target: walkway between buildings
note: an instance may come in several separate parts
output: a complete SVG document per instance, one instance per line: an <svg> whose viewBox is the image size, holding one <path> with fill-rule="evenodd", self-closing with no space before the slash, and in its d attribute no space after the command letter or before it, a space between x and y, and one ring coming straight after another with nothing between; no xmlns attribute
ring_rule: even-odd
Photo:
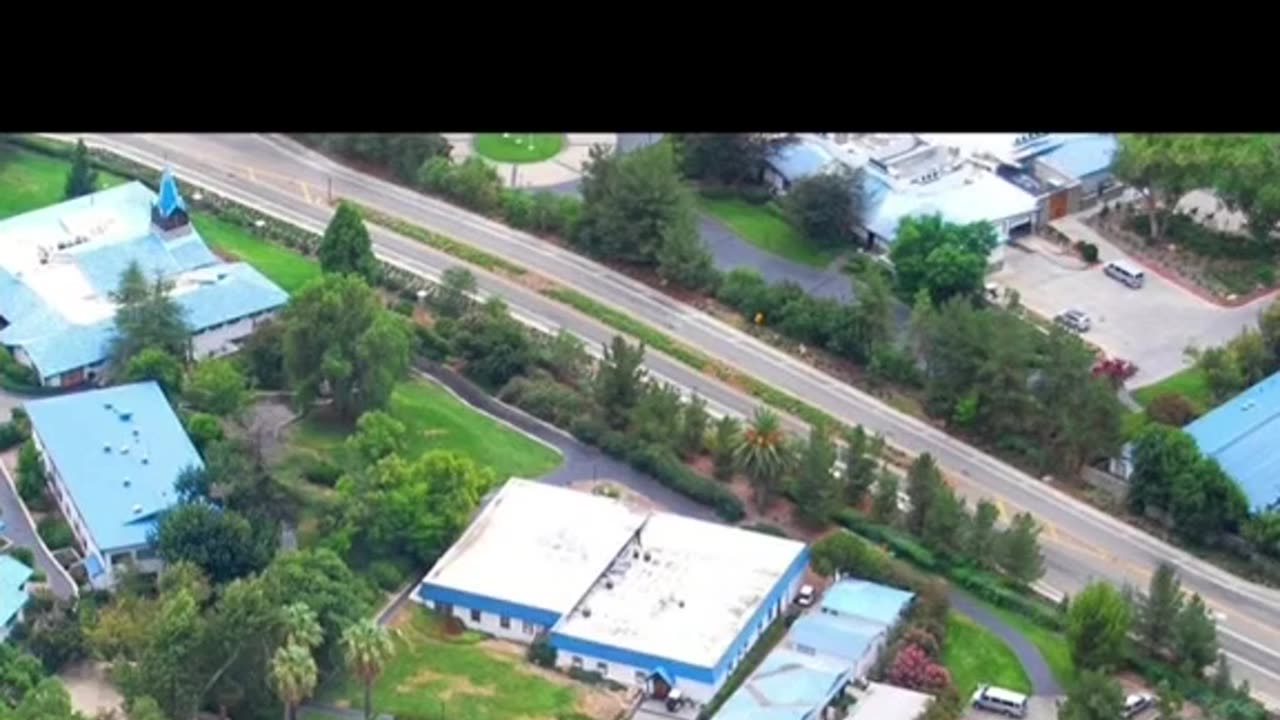
<svg viewBox="0 0 1280 720"><path fill-rule="evenodd" d="M954 589L948 595L953 610L969 618L1001 638L1012 650L1027 673L1031 682L1033 694L1039 696L1056 696L1064 694L1064 690L1054 677L1049 667L1040 652L1027 638L977 602L971 596Z"/></svg>
<svg viewBox="0 0 1280 720"><path fill-rule="evenodd" d="M67 573L53 557L39 536L30 516L17 493L15 480L7 468L7 462L16 457L16 451L9 451L0 458L0 501L0 515L5 525L3 534L15 544L29 549L33 552L37 568L45 574L51 591L59 598L70 598L78 594L77 588Z"/></svg>

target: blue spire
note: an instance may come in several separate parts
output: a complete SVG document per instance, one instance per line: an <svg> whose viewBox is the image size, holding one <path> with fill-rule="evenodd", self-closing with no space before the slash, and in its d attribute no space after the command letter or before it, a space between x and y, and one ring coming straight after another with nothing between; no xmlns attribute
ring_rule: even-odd
<svg viewBox="0 0 1280 720"><path fill-rule="evenodd" d="M181 196L176 182L169 168L166 167L162 174L156 207L162 217L168 218L177 210L186 211L185 204Z"/></svg>

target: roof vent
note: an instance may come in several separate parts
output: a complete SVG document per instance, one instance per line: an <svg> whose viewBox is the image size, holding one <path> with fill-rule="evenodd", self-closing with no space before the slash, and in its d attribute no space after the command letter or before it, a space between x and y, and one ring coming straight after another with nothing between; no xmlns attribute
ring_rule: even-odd
<svg viewBox="0 0 1280 720"><path fill-rule="evenodd" d="M123 481L123 485L126 489L127 488L131 487L131 481L126 476Z"/></svg>
<svg viewBox="0 0 1280 720"><path fill-rule="evenodd" d="M590 618L592 614L590 608L584 607L582 610L582 616L585 618Z"/></svg>
<svg viewBox="0 0 1280 720"><path fill-rule="evenodd" d="M103 449L105 453L110 453L111 451L111 446L109 442L106 442Z"/></svg>
<svg viewBox="0 0 1280 720"><path fill-rule="evenodd" d="M643 560L646 562L651 562L652 558L651 554L647 552L645 554L644 552Z"/></svg>
<svg viewBox="0 0 1280 720"><path fill-rule="evenodd" d="M1254 409L1256 406L1256 401L1252 400L1247 400L1242 406L1242 411L1248 411Z"/></svg>
<svg viewBox="0 0 1280 720"><path fill-rule="evenodd" d="M683 608L685 607L685 603L683 600L679 600L678 603L678 607Z"/></svg>
<svg viewBox="0 0 1280 720"><path fill-rule="evenodd" d="M140 435L140 429L136 428L135 427L132 431L132 435L135 437L139 437Z"/></svg>
<svg viewBox="0 0 1280 720"><path fill-rule="evenodd" d="M120 449L120 454L125 455L129 454L129 446L125 445L122 445Z"/></svg>
<svg viewBox="0 0 1280 720"><path fill-rule="evenodd" d="M612 580L606 580L605 584L605 588L608 589L612 589L614 588L614 584Z"/></svg>
<svg viewBox="0 0 1280 720"><path fill-rule="evenodd" d="M132 514L136 515L140 515L143 509L140 504L136 504L132 506Z"/></svg>
<svg viewBox="0 0 1280 720"><path fill-rule="evenodd" d="M132 412L123 410L119 412L119 419L126 422L132 418Z"/></svg>
<svg viewBox="0 0 1280 720"><path fill-rule="evenodd" d="M113 409L113 405L109 402L105 402L103 405L104 409L110 410Z"/></svg>
<svg viewBox="0 0 1280 720"><path fill-rule="evenodd" d="M145 455L141 457L141 462L144 466L145 465L149 464L149 458Z"/></svg>

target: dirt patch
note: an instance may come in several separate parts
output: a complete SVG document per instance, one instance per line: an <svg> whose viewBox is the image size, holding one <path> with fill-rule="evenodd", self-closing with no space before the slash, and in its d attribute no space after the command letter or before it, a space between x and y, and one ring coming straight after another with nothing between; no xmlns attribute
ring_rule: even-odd
<svg viewBox="0 0 1280 720"><path fill-rule="evenodd" d="M106 677L106 663L86 662L75 663L57 674L68 692L73 709L88 717L93 717L108 711L123 712L123 696Z"/></svg>
<svg viewBox="0 0 1280 720"><path fill-rule="evenodd" d="M469 678L453 675L448 675L436 672L429 669L424 669L404 682L397 686L397 691L406 694L410 694L438 681L444 681L445 687L436 694L440 700L446 701L458 696L487 697L495 695L496 691L493 687L477 685L471 682Z"/></svg>
<svg viewBox="0 0 1280 720"><path fill-rule="evenodd" d="M611 720L621 711L629 707L630 695L636 691L611 691L579 682L557 671L532 664L524 661L526 650L524 646L512 642L495 639L486 639L479 644L483 649L496 653L517 658L521 661L512 666L515 671L528 675L535 676L558 685L574 688L577 692L576 711L598 720Z"/></svg>

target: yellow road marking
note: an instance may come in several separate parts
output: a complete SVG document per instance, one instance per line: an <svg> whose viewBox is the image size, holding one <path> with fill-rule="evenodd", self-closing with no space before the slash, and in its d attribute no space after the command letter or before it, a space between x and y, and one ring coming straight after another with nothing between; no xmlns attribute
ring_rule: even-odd
<svg viewBox="0 0 1280 720"><path fill-rule="evenodd" d="M998 518L1004 518L1009 516L1005 504L1003 500L999 498L995 498L994 503L998 513Z"/></svg>
<svg viewBox="0 0 1280 720"><path fill-rule="evenodd" d="M313 203L312 198L307 183L301 181L297 181L302 190L305 202L309 205Z"/></svg>

